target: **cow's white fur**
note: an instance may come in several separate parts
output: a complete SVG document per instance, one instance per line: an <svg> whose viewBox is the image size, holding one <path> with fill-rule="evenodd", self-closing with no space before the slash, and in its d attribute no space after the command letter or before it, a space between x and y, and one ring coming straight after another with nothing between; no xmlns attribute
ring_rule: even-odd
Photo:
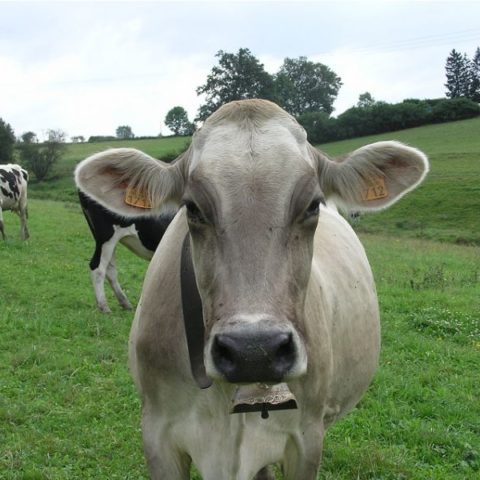
<svg viewBox="0 0 480 480"><path fill-rule="evenodd" d="M122 203L126 183L146 189L158 209L164 201L179 201L184 191L192 199L200 198L195 184L209 189L210 201L215 201L215 231L211 225L195 235L183 208L172 222L150 264L130 336L130 368L143 400L143 432L145 451L152 478L166 480L188 479L190 460L197 466L204 480L251 480L265 466L279 461L287 480L315 480L319 466L325 429L354 407L371 381L378 362L380 336L378 306L372 273L362 245L347 222L333 208L322 207L315 230L308 230L307 223L284 216L290 202L300 199L300 207L305 209L313 196L323 193L329 202L333 197L349 208L375 210L388 206L423 179L429 166L423 153L395 142L381 142L356 151L341 163L334 163L307 144L303 130L282 110L265 101L243 101L227 105L214 114L198 132L189 151L173 165L152 166L151 162L123 149L116 162L115 150L83 162L77 173L77 181L91 196L128 216L133 211ZM240 322L244 330L259 325L258 318L273 315L278 313L278 322L294 333L297 351L305 350L306 358L299 357L287 381L298 402L298 410L271 412L269 420L261 420L258 413L228 414L236 386L220 379L211 360L209 336ZM215 379L211 388L199 390L190 373L180 299L180 252L189 224L198 286L203 300L207 339L205 350L207 372ZM361 192L372 175L384 177L390 196L369 202L362 199ZM296 287L299 291L295 296L287 286ZM304 192L294 189L305 185Z"/></svg>

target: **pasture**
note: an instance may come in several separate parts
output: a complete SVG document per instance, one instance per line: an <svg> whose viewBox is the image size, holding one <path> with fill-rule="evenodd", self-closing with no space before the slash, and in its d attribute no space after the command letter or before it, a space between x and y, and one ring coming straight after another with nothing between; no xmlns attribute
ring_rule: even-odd
<svg viewBox="0 0 480 480"><path fill-rule="evenodd" d="M334 155L381 138L399 139L425 150L432 162L432 173L421 188L384 213L361 218L357 225L375 274L382 315L382 356L376 379L357 408L327 432L321 479L473 479L480 475L480 383L480 217L480 118L326 145L322 149ZM73 165L86 155L105 148L102 144L71 146L66 161L57 167L57 178L52 184L32 185L29 205L31 238L26 244L17 240L18 219L10 213L5 214L7 241L0 244L0 327L2 334L0 354L0 479L147 479L140 434L140 404L127 369L127 339L133 312L122 312L107 289L113 313L107 316L97 312L87 264L94 249L91 236L76 199L70 175ZM120 280L132 302L137 302L147 264L120 246L117 261ZM155 155L173 147L154 140L129 144Z"/></svg>

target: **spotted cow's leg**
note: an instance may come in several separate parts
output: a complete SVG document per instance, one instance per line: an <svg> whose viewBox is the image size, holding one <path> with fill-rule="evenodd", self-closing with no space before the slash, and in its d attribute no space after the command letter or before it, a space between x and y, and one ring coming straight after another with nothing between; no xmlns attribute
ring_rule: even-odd
<svg viewBox="0 0 480 480"><path fill-rule="evenodd" d="M108 280L121 306L125 309L131 309L133 308L126 295L122 289L118 281L118 277L115 262L115 252L113 252L109 263L107 267L106 274Z"/></svg>
<svg viewBox="0 0 480 480"><path fill-rule="evenodd" d="M5 240L4 225L3 218L3 214L1 206L1 204L0 205L0 232L2 236L2 239ZM1 200L0 202L1 203Z"/></svg>
<svg viewBox="0 0 480 480"><path fill-rule="evenodd" d="M107 303L104 286L106 273L108 266L110 263L118 239L113 235L108 241L102 244L97 242L95 251L90 263L92 281L95 293L97 305L100 311L104 313L110 313L111 311Z"/></svg>
<svg viewBox="0 0 480 480"><path fill-rule="evenodd" d="M27 206L25 205L21 205L18 213L20 218L21 225L21 229L20 233L22 241L23 240L27 240L29 237L29 233L27 225L27 221L28 215Z"/></svg>

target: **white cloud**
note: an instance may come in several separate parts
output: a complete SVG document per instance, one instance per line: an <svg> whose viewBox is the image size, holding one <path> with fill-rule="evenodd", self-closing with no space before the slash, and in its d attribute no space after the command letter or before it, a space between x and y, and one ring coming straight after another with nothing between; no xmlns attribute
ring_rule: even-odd
<svg viewBox="0 0 480 480"><path fill-rule="evenodd" d="M409 97L430 98L444 95L444 63L449 51L454 47L471 55L478 44L480 5L461 1L437 4L422 2L365 3L285 2L219 4L206 2L158 3L51 3L45 2L8 4L0 2L0 116L12 125L18 135L29 129L39 134L48 128L61 128L71 135L115 134L116 126L129 124L136 135L156 135L160 132L168 133L162 122L168 110L177 104L186 108L191 119L196 115L201 100L194 92L205 80L216 60L214 54L221 49L232 52L241 47L249 47L270 73L276 72L286 57L306 56L329 66L342 78L343 85L335 105L335 115L357 103L359 94L368 91L378 100L394 102Z"/></svg>
<svg viewBox="0 0 480 480"><path fill-rule="evenodd" d="M371 93L375 99L395 103L407 98L434 98L444 96L444 63L445 51L440 48L433 47L428 49L424 49L421 55L413 55L408 51L376 52L359 55L356 51L340 50L321 56L321 61L329 66L341 77L343 84L335 104L335 114L338 114L357 103L359 95L367 91Z"/></svg>

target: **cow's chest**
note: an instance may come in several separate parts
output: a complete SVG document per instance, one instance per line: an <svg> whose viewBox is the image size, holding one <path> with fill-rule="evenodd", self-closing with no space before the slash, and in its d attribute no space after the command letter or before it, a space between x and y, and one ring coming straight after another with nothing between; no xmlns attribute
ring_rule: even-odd
<svg viewBox="0 0 480 480"><path fill-rule="evenodd" d="M271 412L269 419L263 420L258 412L220 416L208 420L202 419L182 422L176 433L201 474L204 480L224 478L229 478L239 480L250 480L260 469L266 465L278 462L283 458L288 439L297 434L295 426L298 422L298 412Z"/></svg>

